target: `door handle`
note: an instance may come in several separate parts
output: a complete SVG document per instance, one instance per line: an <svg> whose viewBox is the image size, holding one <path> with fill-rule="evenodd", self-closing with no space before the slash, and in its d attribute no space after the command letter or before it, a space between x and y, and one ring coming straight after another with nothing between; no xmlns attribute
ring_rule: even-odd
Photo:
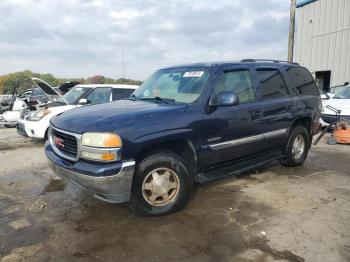
<svg viewBox="0 0 350 262"><path fill-rule="evenodd" d="M294 108L294 106L292 105L287 105L286 107L287 111L292 111Z"/></svg>
<svg viewBox="0 0 350 262"><path fill-rule="evenodd" d="M261 118L263 115L262 110L256 110L252 112L253 118L256 119Z"/></svg>

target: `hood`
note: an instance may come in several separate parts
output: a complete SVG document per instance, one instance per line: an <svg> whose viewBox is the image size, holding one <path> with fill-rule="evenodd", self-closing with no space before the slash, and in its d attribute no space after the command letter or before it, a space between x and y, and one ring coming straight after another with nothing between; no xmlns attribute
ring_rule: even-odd
<svg viewBox="0 0 350 262"><path fill-rule="evenodd" d="M54 97L60 97L68 104L65 100L54 88L44 81L38 78L32 77L31 79L35 84L38 87L44 91L47 96L51 98Z"/></svg>
<svg viewBox="0 0 350 262"><path fill-rule="evenodd" d="M328 105L333 107L339 110L342 110L341 115L350 115L350 99L333 99L335 98L327 100L324 103L324 112L322 113L326 114L335 115L335 112L325 107Z"/></svg>
<svg viewBox="0 0 350 262"><path fill-rule="evenodd" d="M164 104L144 101L122 100L112 102L103 104L87 106L68 111L52 119L51 122L55 127L75 133L94 132L114 132L131 128L144 128L145 123L150 126L153 124L157 124L164 119L170 122L172 117L184 111L188 106L184 104Z"/></svg>

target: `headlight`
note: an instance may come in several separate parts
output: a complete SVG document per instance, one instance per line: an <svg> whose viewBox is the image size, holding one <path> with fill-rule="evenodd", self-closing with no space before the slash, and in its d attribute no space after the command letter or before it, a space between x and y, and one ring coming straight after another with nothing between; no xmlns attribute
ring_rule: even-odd
<svg viewBox="0 0 350 262"><path fill-rule="evenodd" d="M40 120L45 116L51 113L51 111L47 109L44 110L34 111L33 111L29 113L28 114L26 118L26 120L33 121L38 121Z"/></svg>
<svg viewBox="0 0 350 262"><path fill-rule="evenodd" d="M84 133L82 137L82 145L86 146L95 147L100 147L115 148L120 147L122 146L122 142L120 136L116 134L110 133Z"/></svg>
<svg viewBox="0 0 350 262"><path fill-rule="evenodd" d="M82 135L82 141L81 156L86 159L92 160L103 161L115 161L120 160L120 149L122 146L122 141L119 135L111 133L86 133Z"/></svg>

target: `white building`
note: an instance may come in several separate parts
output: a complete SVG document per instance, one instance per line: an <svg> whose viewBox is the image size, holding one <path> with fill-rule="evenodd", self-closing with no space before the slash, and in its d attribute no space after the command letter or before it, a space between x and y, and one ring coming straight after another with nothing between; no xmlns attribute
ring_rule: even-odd
<svg viewBox="0 0 350 262"><path fill-rule="evenodd" d="M326 90L333 86L342 85L346 82L350 82L350 0L297 0L296 29L294 51L294 61L308 68L314 76L320 88Z"/></svg>

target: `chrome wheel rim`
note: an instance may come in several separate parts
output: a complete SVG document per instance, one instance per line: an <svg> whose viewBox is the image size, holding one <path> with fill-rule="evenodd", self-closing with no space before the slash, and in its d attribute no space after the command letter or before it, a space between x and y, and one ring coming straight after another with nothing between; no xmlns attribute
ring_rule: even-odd
<svg viewBox="0 0 350 262"><path fill-rule="evenodd" d="M143 196L146 202L153 206L163 206L167 205L175 200L179 192L180 186L180 181L178 175L174 171L167 168L158 168L148 173L143 181L142 186L142 190Z"/></svg>
<svg viewBox="0 0 350 262"><path fill-rule="evenodd" d="M305 150L305 140L303 136L302 135L298 135L295 139L292 148L292 154L294 159L300 159L303 154Z"/></svg>

